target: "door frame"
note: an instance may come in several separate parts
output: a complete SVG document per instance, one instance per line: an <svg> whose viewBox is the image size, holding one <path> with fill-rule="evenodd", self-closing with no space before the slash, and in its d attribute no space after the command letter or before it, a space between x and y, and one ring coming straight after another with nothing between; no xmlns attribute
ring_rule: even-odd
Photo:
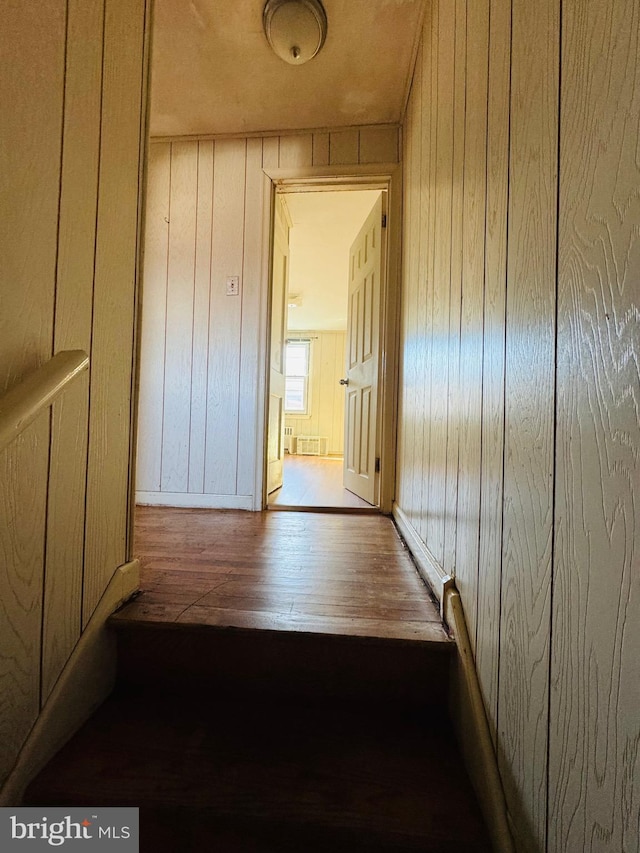
<svg viewBox="0 0 640 853"><path fill-rule="evenodd" d="M255 510L267 508L267 455L266 451L268 390L269 336L271 313L271 264L275 199L277 192L295 192L378 189L387 191L387 234L381 297L379 355L379 382L377 455L380 459L379 508L382 513L391 515L395 493L396 447L398 382L401 260L402 164L366 164L362 165L283 168L263 168L265 184L264 191L261 291L261 322L260 327L258 408L259 418L256 433L256 457Z"/></svg>

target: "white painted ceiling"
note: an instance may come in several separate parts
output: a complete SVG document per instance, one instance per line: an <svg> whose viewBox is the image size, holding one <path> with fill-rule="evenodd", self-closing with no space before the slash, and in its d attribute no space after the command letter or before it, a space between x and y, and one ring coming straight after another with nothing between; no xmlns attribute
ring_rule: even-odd
<svg viewBox="0 0 640 853"><path fill-rule="evenodd" d="M288 330L293 331L312 331L343 330L347 328L347 297L349 258L349 250L380 192L376 190L293 193L284 195L293 226L290 230L289 295L299 295L300 306L288 309Z"/></svg>
<svg viewBox="0 0 640 853"><path fill-rule="evenodd" d="M152 136L235 134L265 131L342 127L359 124L399 123L407 92L424 0L322 0L328 17L328 33L324 47L316 57L302 66L291 66L277 57L268 45L262 29L263 0L155 0L150 127Z"/></svg>

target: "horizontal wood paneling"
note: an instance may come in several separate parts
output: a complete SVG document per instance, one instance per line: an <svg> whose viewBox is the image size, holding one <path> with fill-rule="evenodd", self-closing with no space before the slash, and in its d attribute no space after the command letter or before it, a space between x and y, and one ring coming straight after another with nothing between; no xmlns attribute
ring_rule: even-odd
<svg viewBox="0 0 640 853"><path fill-rule="evenodd" d="M427 13L404 127L405 231L397 503L425 555L443 572L454 572L462 598L519 851L637 850L640 803L632 781L637 776L640 735L637 686L640 636L631 613L638 579L636 482L640 440L637 338L639 173L635 155L640 113L638 81L639 12L632 0L613 0L608 4L565 4L561 28L559 0L530 5L520 0L457 1L454 8L440 0ZM436 439L441 412L435 396L447 398L446 434ZM445 440L446 488L439 479ZM435 198L436 239L431 230Z"/></svg>
<svg viewBox="0 0 640 853"><path fill-rule="evenodd" d="M190 495L207 495L206 506L228 506L230 497L255 498L259 437L256 433L258 417L260 306L266 196L263 168L290 168L345 163L398 162L399 128L388 126L337 131L205 141L154 142L151 146L148 182L142 322L137 487L145 503L153 502L152 493L158 493L158 503L167 503L169 493L179 505L194 505ZM331 452L342 453L342 416L335 392L324 385L318 386L314 399L328 402L328 415L313 420L314 433L330 436ZM226 296L226 277L240 275L240 297Z"/></svg>
<svg viewBox="0 0 640 853"><path fill-rule="evenodd" d="M0 658L0 786L81 635L83 606L87 618L119 564L126 560L130 442L129 437L137 244L140 140L143 132L146 0L56 0L33 12L29 4L11 3L3 10L1 79L4 195L0 238L3 248L0 288L0 394L61 349L84 348L91 356L91 376L81 376L55 404L52 413L43 414L0 456Z"/></svg>

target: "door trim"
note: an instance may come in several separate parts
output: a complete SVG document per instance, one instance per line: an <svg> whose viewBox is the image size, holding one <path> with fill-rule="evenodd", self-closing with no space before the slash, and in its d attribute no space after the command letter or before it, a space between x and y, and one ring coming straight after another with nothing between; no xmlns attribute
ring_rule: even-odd
<svg viewBox="0 0 640 853"><path fill-rule="evenodd" d="M387 191L387 249L384 265L385 272L381 296L379 372L380 380L378 449L381 462L380 467L379 510L386 514L392 513L395 487L399 340L401 254L402 164L368 164L348 166L330 166L263 169L265 177L260 298L261 311L259 361L258 411L261 418L256 431L256 457L255 510L261 510L267 507L266 482L266 418L268 383L268 333L271 311L271 262L275 197L278 191L294 192L378 189Z"/></svg>

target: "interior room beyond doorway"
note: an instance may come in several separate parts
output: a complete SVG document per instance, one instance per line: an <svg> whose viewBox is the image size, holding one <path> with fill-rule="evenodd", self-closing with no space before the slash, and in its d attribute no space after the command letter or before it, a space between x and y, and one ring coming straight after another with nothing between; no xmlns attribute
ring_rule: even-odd
<svg viewBox="0 0 640 853"><path fill-rule="evenodd" d="M282 434L268 436L270 454L277 448L282 453L282 486L269 492L268 501L269 508L327 508L374 511L376 506L344 487L346 373L349 318L350 250L372 210L380 202L381 190L343 190L281 193L276 202L276 229L286 240L276 240L274 251L274 286L273 311L278 312L277 275L284 275L284 304L282 359L284 370L284 396L281 420L270 423L269 429ZM279 343L272 337L272 367ZM278 338L277 312L271 333ZM286 253L286 261L280 262L277 252Z"/></svg>

